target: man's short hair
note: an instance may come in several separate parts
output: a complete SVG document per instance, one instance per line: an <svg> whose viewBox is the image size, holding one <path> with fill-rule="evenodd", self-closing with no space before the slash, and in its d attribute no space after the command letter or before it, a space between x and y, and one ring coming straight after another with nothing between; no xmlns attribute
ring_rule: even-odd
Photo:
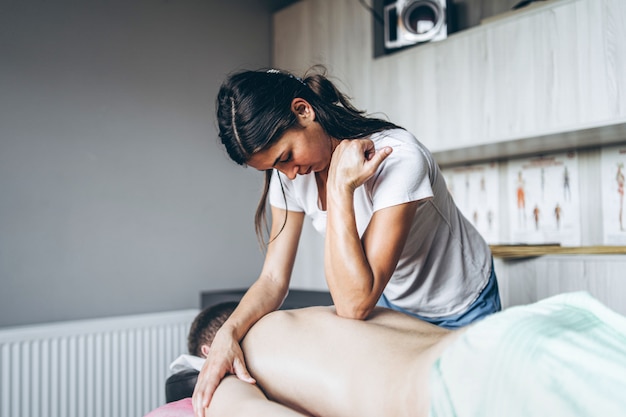
<svg viewBox="0 0 626 417"><path fill-rule="evenodd" d="M237 306L238 302L232 302L223 302L208 307L201 311L195 318L191 326L188 337L188 346L189 354L200 357L204 357L202 350L203 345L211 346L216 333L232 313Z"/></svg>

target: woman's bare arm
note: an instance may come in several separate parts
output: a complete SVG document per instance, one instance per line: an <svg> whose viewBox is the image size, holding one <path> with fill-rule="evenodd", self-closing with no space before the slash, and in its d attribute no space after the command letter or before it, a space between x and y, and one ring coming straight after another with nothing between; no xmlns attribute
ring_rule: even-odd
<svg viewBox="0 0 626 417"><path fill-rule="evenodd" d="M248 290L233 313L216 334L205 363L199 375L193 396L194 411L197 417L204 417L213 395L221 380L228 374L234 374L240 379L249 383L255 382L246 368L244 356L239 343L253 324L266 314L279 308L287 295L290 278L294 263L305 213L289 212L283 231L269 244L263 267L260 276ZM272 221L271 236L276 236L283 225L285 210L272 207Z"/></svg>
<svg viewBox="0 0 626 417"><path fill-rule="evenodd" d="M376 172L376 170L390 152L390 147L375 152L371 141L363 140L342 141L336 149L331 164L327 185L327 227L325 245L325 276L339 316L357 319L365 319L371 312L394 271L405 244L410 226L419 202L412 202L389 207L375 212L362 238L358 234L354 209L354 191Z"/></svg>

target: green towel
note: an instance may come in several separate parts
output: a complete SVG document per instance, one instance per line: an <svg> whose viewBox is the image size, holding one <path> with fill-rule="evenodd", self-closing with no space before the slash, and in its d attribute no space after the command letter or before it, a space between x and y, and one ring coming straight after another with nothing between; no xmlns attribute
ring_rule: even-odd
<svg viewBox="0 0 626 417"><path fill-rule="evenodd" d="M527 306L513 307L491 316L473 325L456 341L448 347L433 366L431 374L431 417L508 417L527 416L574 417L583 416L626 417L626 318L611 310L585 292L577 292L558 295Z"/></svg>

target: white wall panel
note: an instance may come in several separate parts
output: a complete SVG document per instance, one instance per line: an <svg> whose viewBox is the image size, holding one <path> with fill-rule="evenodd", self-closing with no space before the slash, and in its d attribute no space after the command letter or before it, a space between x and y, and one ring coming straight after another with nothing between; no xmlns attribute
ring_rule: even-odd
<svg viewBox="0 0 626 417"><path fill-rule="evenodd" d="M357 1L339 0L303 0L275 15L275 65L302 70L314 63L325 64L349 86L357 104L371 112L385 112L390 118L413 132L435 151L499 142L595 125L608 121L625 121L626 115L626 3L615 0L563 0L547 2L545 6L512 14L484 25L450 35L446 40L418 46L374 60L372 52L372 22L369 13ZM299 30L297 36L288 33L295 27Z"/></svg>
<svg viewBox="0 0 626 417"><path fill-rule="evenodd" d="M531 303L550 296L565 292L586 291L614 310L626 316L626 276L623 271L626 263L626 256L620 255L551 255L541 257L511 261L500 261L496 263L500 292L502 298L503 308Z"/></svg>
<svg viewBox="0 0 626 417"><path fill-rule="evenodd" d="M421 45L375 59L372 54L372 22L370 14L355 0L303 0L275 15L274 66L302 70L315 63L325 64L334 76L340 78L357 106L373 113L382 113L412 132L434 152L461 149L473 146L509 143L516 153L525 153L524 142L511 143L516 140L608 124L626 123L626 2L622 0L555 0L538 7L513 13L484 25L451 35L444 41ZM538 282L518 279L526 274L544 277L547 271L558 277L561 263L565 275L585 280L598 279L610 288L614 285L623 287L616 274L626 263L626 259L616 256L606 268L601 267L604 257L599 255L593 262L574 263L568 258L551 258L551 270L534 271L536 261L514 265L502 262L497 271L508 286L508 276L518 286L505 289L512 302L530 301L551 291L537 289ZM581 159L583 207L582 244L598 244L600 226L597 158L597 150L585 153ZM319 258L321 239L311 238L304 232L299 256ZM579 288L575 281L549 281L558 289ZM549 137L556 149L566 145L565 139ZM501 184L501 195L506 195L506 184ZM502 231L506 233L506 219L503 215ZM313 275L323 277L323 268ZM586 272L590 266L594 268L595 274Z"/></svg>

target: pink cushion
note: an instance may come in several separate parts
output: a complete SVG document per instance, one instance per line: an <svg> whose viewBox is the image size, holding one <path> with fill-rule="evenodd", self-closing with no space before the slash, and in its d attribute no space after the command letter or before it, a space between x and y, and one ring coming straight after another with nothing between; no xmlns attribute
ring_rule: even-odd
<svg viewBox="0 0 626 417"><path fill-rule="evenodd" d="M193 417L194 415L193 411L192 398L185 398L178 401L172 402L159 407L145 415L144 417Z"/></svg>

